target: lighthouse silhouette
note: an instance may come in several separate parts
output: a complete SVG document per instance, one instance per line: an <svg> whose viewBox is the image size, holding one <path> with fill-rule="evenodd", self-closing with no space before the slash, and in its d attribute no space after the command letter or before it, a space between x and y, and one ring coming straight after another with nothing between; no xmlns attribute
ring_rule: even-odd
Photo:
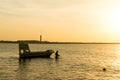
<svg viewBox="0 0 120 80"><path fill-rule="evenodd" d="M42 35L40 35L40 42L42 42Z"/></svg>

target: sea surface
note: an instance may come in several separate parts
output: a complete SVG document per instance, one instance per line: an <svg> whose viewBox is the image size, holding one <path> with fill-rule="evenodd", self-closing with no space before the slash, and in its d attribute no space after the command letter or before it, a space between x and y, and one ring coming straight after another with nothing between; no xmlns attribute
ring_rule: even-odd
<svg viewBox="0 0 120 80"><path fill-rule="evenodd" d="M0 43L0 80L120 80L120 44L29 44L31 51L39 51L43 50L51 49L55 51L59 50L60 57L57 59L55 59L55 55L53 53L50 58L40 58L21 60L20 62L19 57L18 48L18 44L4 43ZM103 69L104 68L107 70L103 71Z"/></svg>

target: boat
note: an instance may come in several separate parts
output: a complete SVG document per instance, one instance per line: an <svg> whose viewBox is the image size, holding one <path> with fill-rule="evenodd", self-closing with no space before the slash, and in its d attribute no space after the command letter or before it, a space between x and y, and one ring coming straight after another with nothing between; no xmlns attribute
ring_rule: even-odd
<svg viewBox="0 0 120 80"><path fill-rule="evenodd" d="M22 43L19 43L19 57L22 58L34 58L38 57L45 58L49 58L50 57L53 52L54 54L54 51L52 50L40 51L32 52L30 49L28 44L24 42L20 42Z"/></svg>

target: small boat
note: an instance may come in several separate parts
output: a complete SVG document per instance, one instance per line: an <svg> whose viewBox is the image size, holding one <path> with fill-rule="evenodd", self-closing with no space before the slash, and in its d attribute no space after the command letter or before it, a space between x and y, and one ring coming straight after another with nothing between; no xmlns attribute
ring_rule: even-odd
<svg viewBox="0 0 120 80"><path fill-rule="evenodd" d="M20 43L19 44L19 57L22 58L33 58L38 57L45 58L49 58L50 57L53 52L54 54L54 51L52 50L41 51L31 52L29 48L29 45L27 43L23 42L22 42Z"/></svg>

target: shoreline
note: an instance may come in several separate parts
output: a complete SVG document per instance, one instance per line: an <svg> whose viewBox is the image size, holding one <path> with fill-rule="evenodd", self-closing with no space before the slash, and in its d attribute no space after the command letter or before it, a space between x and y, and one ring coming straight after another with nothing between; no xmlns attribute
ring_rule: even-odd
<svg viewBox="0 0 120 80"><path fill-rule="evenodd" d="M0 41L0 43L13 43L26 42L30 44L120 44L120 43L116 42L56 42L42 41L43 42L32 40L22 40L20 41Z"/></svg>

